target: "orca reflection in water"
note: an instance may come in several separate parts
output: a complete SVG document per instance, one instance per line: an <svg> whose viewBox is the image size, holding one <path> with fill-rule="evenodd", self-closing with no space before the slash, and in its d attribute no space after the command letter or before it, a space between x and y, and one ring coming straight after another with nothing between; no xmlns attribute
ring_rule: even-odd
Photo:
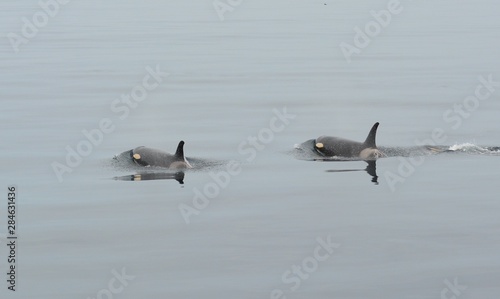
<svg viewBox="0 0 500 299"><path fill-rule="evenodd" d="M366 163L368 163L367 167L364 169L354 169L334 170L326 170L326 172L343 172L362 171L366 171L372 178L371 182L372 182L377 185L378 185L378 176L376 172L376 160L367 160Z"/></svg>
<svg viewBox="0 0 500 299"><path fill-rule="evenodd" d="M150 172L152 173L141 173L123 176L113 178L116 180L131 181L135 181L158 180L165 180L172 179L178 181L180 185L184 184L184 180L183 182L185 176L184 172L168 173L154 172Z"/></svg>

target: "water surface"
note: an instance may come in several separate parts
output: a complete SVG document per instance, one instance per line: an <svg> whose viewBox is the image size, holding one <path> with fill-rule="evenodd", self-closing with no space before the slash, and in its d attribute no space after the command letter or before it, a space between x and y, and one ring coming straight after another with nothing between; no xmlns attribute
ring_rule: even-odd
<svg viewBox="0 0 500 299"><path fill-rule="evenodd" d="M391 23L348 63L339 47L342 42L353 43L355 26L362 28L373 19L369 11L387 9L386 1L244 1L220 21L211 1L70 1L16 54L5 36L12 31L21 35L22 17L30 18L40 10L37 1L6 1L0 4L1 46L0 73L2 108L1 183L18 185L19 253L16 294L7 290L5 279L0 283L2 298L104 298L114 270L134 276L115 298L271 298L272 290L281 290L289 298L444 298L494 298L500 291L498 285L500 264L498 154L476 150L500 146L498 119L500 103L497 89L464 117L448 121L443 115L458 116L453 108L474 94L481 77L500 81L498 2L487 0L472 3L401 1L402 12L392 16ZM365 161L325 162L302 160L290 154L295 145L325 134L363 141L374 122L380 122L376 144L385 147L406 149L425 144L456 149L452 152L426 156L419 165L408 164L408 157L396 155L377 160L378 185L373 182ZM164 172L164 179L132 180L141 170L114 166L113 156L141 145L174 151L179 140L184 140L186 156L213 164L183 173L183 185ZM82 131L95 132L103 119L110 119L113 129L74 167L59 178L52 169L54 161L65 166L68 147L75 150L86 137ZM127 115L115 105L142 83L150 68L167 73ZM311 262L319 240L331 239L338 246L323 261ZM292 115L280 130L270 130L277 111ZM303 267L304 260L311 271L305 279L292 273L294 264ZM7 247L0 249L0 269L7 269ZM200 207L185 220L180 208ZM461 288L459 294L446 291L456 279ZM260 136L266 140L253 147L248 138ZM1 219L6 219L5 209L0 210ZM5 220L0 232L6 234Z"/></svg>

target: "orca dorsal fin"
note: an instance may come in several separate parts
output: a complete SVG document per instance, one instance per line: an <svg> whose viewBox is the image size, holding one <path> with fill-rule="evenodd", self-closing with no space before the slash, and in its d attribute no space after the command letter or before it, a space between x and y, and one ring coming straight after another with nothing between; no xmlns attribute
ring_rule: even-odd
<svg viewBox="0 0 500 299"><path fill-rule="evenodd" d="M377 148L376 145L376 135L377 129L379 125L379 122L376 122L372 127L364 143L365 147L370 148Z"/></svg>
<svg viewBox="0 0 500 299"><path fill-rule="evenodd" d="M184 160L184 150L183 152L184 141L181 140L178 145L177 149L175 153L175 156L176 158Z"/></svg>

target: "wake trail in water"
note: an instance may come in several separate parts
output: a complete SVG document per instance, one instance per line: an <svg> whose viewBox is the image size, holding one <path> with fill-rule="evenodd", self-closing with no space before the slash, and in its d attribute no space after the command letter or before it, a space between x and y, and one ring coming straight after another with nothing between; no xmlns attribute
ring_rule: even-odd
<svg viewBox="0 0 500 299"><path fill-rule="evenodd" d="M476 145L472 143L464 143L460 144L456 144L449 147L449 151L454 152L460 152L472 154L485 155L500 156L500 146L487 146L485 147Z"/></svg>

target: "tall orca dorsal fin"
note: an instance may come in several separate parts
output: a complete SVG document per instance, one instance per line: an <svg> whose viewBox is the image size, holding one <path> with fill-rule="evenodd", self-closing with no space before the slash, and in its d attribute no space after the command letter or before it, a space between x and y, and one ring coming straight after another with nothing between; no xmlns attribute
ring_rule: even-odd
<svg viewBox="0 0 500 299"><path fill-rule="evenodd" d="M184 150L183 152L184 141L181 140L178 145L177 149L175 153L175 156L176 158L184 160Z"/></svg>
<svg viewBox="0 0 500 299"><path fill-rule="evenodd" d="M376 122L372 127L364 143L365 147L370 148L377 148L376 145L376 135L377 129L379 125L379 122Z"/></svg>

